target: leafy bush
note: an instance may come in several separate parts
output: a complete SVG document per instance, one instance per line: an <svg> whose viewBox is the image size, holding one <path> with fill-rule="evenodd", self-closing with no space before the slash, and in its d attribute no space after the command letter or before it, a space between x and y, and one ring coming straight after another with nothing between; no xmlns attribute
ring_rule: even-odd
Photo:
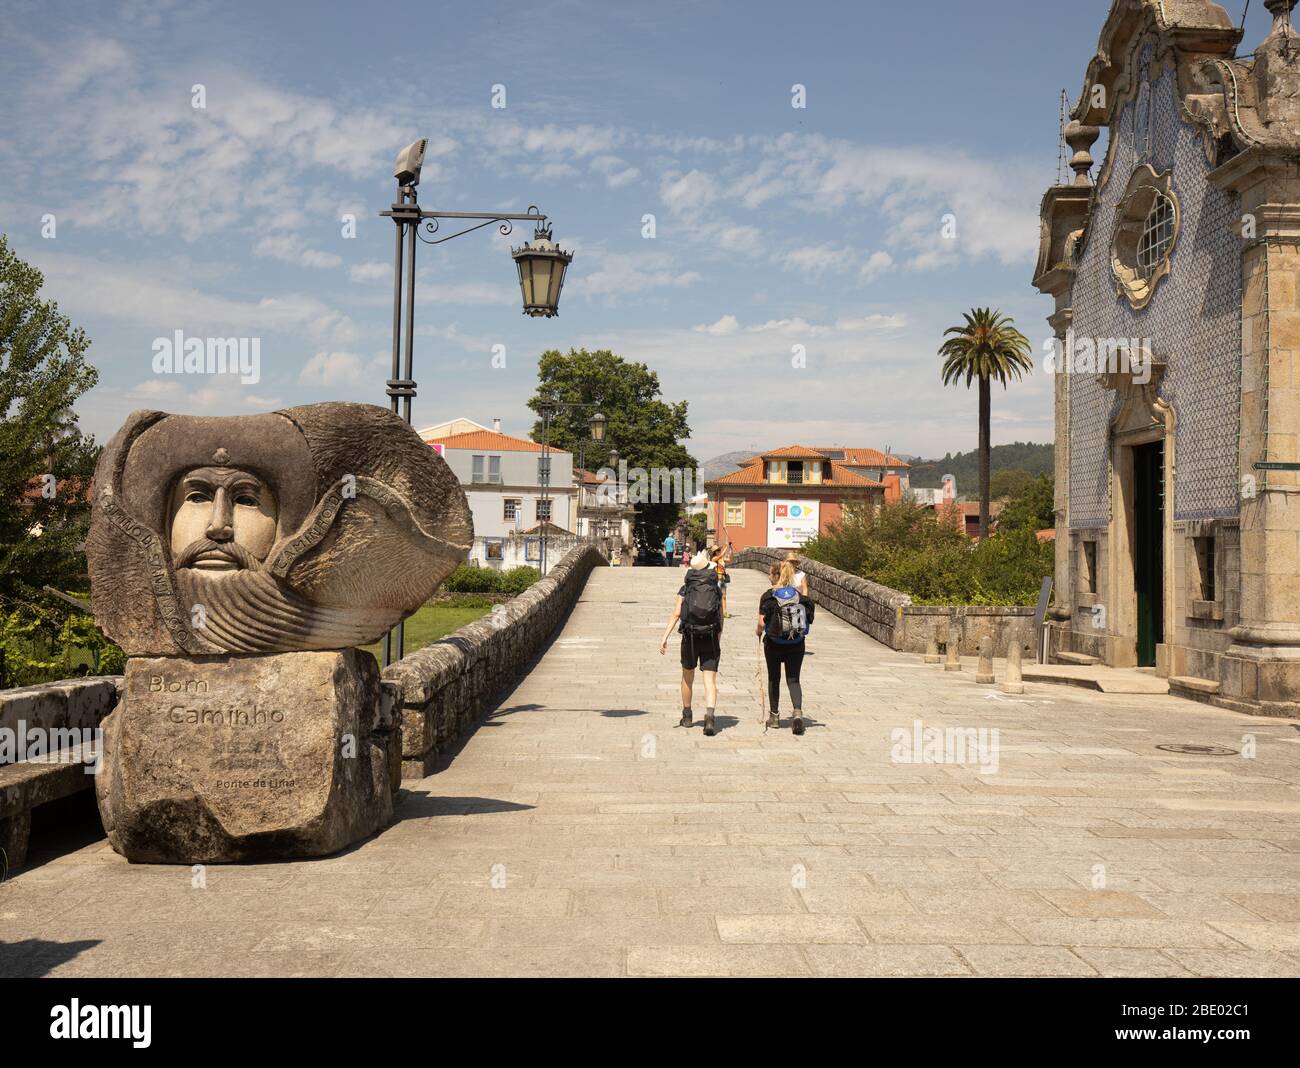
<svg viewBox="0 0 1300 1068"><path fill-rule="evenodd" d="M85 675L114 675L123 673L126 658L120 648L110 642L96 626L89 615L77 612L66 613L61 606L50 608L27 606L0 612L0 689L27 686Z"/></svg>
<svg viewBox="0 0 1300 1068"><path fill-rule="evenodd" d="M1032 529L1018 529L996 533L984 542L973 544L959 528L937 521L935 513L915 503L907 501L886 505L872 515L857 509L846 510L845 519L806 546L805 553L810 558L910 595L916 604L1018 605L1035 603L1043 576L1053 571L1054 553L1051 545L1038 542Z"/></svg>
<svg viewBox="0 0 1300 1068"><path fill-rule="evenodd" d="M494 593L517 594L522 593L538 580L540 576L537 569L525 566L503 570L462 564L442 583L442 590L451 593Z"/></svg>

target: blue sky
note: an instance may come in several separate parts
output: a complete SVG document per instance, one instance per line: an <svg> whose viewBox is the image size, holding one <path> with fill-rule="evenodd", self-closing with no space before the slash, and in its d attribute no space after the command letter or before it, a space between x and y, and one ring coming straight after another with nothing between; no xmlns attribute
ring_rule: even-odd
<svg viewBox="0 0 1300 1068"><path fill-rule="evenodd" d="M508 239L486 230L419 253L416 350L417 426L460 415L525 433L538 353L547 348L607 347L658 370L668 400L688 399L696 457L790 443L867 445L929 455L975 446L975 392L940 388L935 354L943 330L969 306L991 304L1012 315L1039 350L1052 303L1030 289L1040 196L1057 175L1059 90L1077 96L1109 3L1054 0L626 3L566 0L525 4L0 2L0 226L18 253L46 271L48 293L91 336L101 384L78 405L83 426L104 440L133 408L226 414L334 398L383 402L391 331L392 223L376 215L393 199L392 158L411 139L430 137L420 203L452 210L544 210L560 244L576 253L556 320L522 316ZM180 329L192 335L261 337L261 381L154 374L152 340ZM1052 440L1050 379L1043 372L995 397L993 441ZM1247 49L1267 34L1268 13L1256 2L1247 21ZM790 107L795 83L806 86L807 108ZM944 214L956 216L956 239L941 237ZM506 108L492 108L493 85L504 84ZM655 215L655 239L642 238L643 215ZM347 213L357 216L356 238L341 236ZM207 107L193 108L192 86L203 85ZM505 367L492 367L493 345L505 345ZM55 237L41 236L45 215L56 216ZM794 345L804 346L806 367L791 366ZM1245 0L1228 0L1229 15L1239 20Z"/></svg>

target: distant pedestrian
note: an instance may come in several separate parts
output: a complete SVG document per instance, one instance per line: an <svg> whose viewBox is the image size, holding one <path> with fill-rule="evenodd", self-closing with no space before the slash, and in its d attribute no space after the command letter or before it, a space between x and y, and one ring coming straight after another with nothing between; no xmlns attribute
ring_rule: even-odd
<svg viewBox="0 0 1300 1068"><path fill-rule="evenodd" d="M792 731L796 736L804 733L802 688L800 676L805 653L805 641L808 630L808 609L810 603L794 584L795 574L793 564L789 560L771 564L769 571L770 588L760 599L756 633L762 642L767 671L769 709L767 727L780 727L779 713L781 670L783 665L792 706Z"/></svg>
<svg viewBox="0 0 1300 1068"><path fill-rule="evenodd" d="M731 546L722 547L715 545L708 550L711 563L716 576L722 600L723 619L730 618L730 614L727 610L727 587L731 581L726 566L731 556Z"/></svg>
<svg viewBox="0 0 1300 1068"><path fill-rule="evenodd" d="M668 566L673 566L675 562L675 555L677 547L677 541L671 532L665 539L663 545L664 552L666 556Z"/></svg>
<svg viewBox="0 0 1300 1068"><path fill-rule="evenodd" d="M661 638L660 654L665 655L670 634L676 625L681 635L680 661L682 669L681 683L682 713L679 725L688 728L693 725L693 686L696 667L702 673L706 702L706 711L703 726L703 735L714 736L716 732L717 674L720 658L720 641L723 625L721 593L707 553L702 552L691 558L686 579L678 592L673 613Z"/></svg>
<svg viewBox="0 0 1300 1068"><path fill-rule="evenodd" d="M804 597L810 597L807 574L803 571L804 561L796 550L791 550L786 557L787 562L791 563L793 570L793 579L792 583Z"/></svg>

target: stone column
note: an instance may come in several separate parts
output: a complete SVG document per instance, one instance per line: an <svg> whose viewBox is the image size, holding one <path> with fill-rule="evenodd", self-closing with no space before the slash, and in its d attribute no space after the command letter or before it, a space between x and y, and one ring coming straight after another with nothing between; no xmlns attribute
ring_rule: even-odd
<svg viewBox="0 0 1300 1068"><path fill-rule="evenodd" d="M1217 183L1240 194L1243 214L1243 317L1239 465L1242 489L1240 521L1241 553L1241 620L1230 632L1233 642L1220 661L1221 696L1231 703L1278 715L1300 713L1300 471L1257 468L1260 463L1295 463L1300 460L1300 288L1300 165L1252 148L1219 169L1213 177Z"/></svg>

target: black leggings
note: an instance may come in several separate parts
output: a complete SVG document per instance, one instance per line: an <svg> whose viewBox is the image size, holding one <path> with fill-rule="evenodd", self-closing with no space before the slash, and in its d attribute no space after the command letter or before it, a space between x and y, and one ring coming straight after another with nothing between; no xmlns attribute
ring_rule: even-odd
<svg viewBox="0 0 1300 1068"><path fill-rule="evenodd" d="M794 711L802 710L802 692L800 682L800 672L805 653L805 642L801 641L791 644L779 644L765 639L764 648L768 678L768 691L770 710L775 714L779 708L781 665L785 665L786 679Z"/></svg>

